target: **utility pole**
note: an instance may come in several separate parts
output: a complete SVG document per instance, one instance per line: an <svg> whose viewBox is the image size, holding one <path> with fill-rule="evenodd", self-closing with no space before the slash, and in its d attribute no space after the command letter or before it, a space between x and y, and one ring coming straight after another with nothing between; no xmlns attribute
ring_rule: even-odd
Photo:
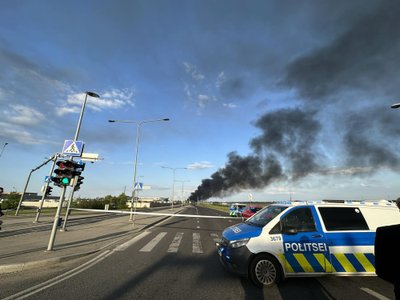
<svg viewBox="0 0 400 300"><path fill-rule="evenodd" d="M60 154L58 153L57 153L50 159L53 161L52 165L50 169L49 177L49 181L45 183L45 190L39 203L39 207L34 221L33 222L33 223L37 223L39 220L39 219L43 205L46 194L47 189L50 183L50 179L54 170L55 164Z"/></svg>
<svg viewBox="0 0 400 300"><path fill-rule="evenodd" d="M19 203L16 211L15 216L18 216L19 211L27 189L27 187L29 183L31 175L33 172L39 169L53 159L53 157L52 157L46 161L39 166L31 170L28 176L23 192L21 195Z"/></svg>

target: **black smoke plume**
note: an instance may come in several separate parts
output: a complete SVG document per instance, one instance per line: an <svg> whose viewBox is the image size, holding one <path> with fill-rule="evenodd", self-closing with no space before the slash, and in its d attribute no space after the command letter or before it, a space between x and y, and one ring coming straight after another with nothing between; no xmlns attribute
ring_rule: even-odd
<svg viewBox="0 0 400 300"><path fill-rule="evenodd" d="M260 189L275 181L285 179L289 176L295 180L303 177L319 168L314 147L320 126L319 122L315 118L315 112L297 109L284 109L266 114L255 122L255 126L262 130L262 134L251 141L250 145L253 150L252 154L244 157L232 152L228 154L228 161L225 166L213 174L210 179L204 179L202 183L190 197L194 201L207 199L211 197L222 197L246 189Z"/></svg>
<svg viewBox="0 0 400 300"><path fill-rule="evenodd" d="M266 113L254 123L261 130L261 134L249 142L253 153L243 157L234 152L229 154L227 165L214 173L210 179L205 179L195 192L189 198L194 201L223 196L246 189L264 188L275 181L284 179L297 180L313 173L359 175L371 174L384 168L396 171L400 171L399 142L400 138L399 113L389 109L390 104L397 102L400 94L400 37L400 1L382 1L371 3L374 7L361 12L352 20L348 19L338 26L340 34L325 45L314 49L288 63L279 86L296 92L302 108L282 109ZM326 166L326 157L320 151L321 135L328 132L334 138L338 151L336 164L337 170L333 170Z"/></svg>

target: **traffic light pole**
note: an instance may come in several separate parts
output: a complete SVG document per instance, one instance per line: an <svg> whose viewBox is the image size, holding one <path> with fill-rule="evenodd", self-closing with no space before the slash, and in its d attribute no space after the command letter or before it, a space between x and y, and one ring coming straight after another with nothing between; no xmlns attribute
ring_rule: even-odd
<svg viewBox="0 0 400 300"><path fill-rule="evenodd" d="M100 96L95 93L91 92L87 92L86 91L84 100L81 109L77 125L76 131L74 137L74 141L78 141L81 126L86 105L87 99L88 94L89 96L99 98L99 97ZM73 197L75 189L76 184L78 179L76 175L74 182L73 188L69 196L68 203L63 226L61 230L59 231L65 231L69 213L70 207ZM70 159L72 162L73 158L71 155Z"/></svg>
<svg viewBox="0 0 400 300"><path fill-rule="evenodd" d="M62 208L63 201L66 193L67 185L63 185L66 183L61 183L63 184L59 202L59 205L55 216L52 230L48 246L47 251L52 251L53 249L58 224ZM74 138L74 142L78 140L80 129L87 100L87 96L99 98L99 95L93 92L85 92L85 97L82 106ZM67 214L68 214L70 202L72 201L74 190L72 190L70 195L69 198L69 204L67 210ZM73 156L70 156L69 161L73 162ZM65 229L65 226L62 227ZM76 183L74 183L75 187ZM66 218L67 220L67 215Z"/></svg>
<svg viewBox="0 0 400 300"><path fill-rule="evenodd" d="M63 186L62 189L59 201L59 203L54 220L52 229L48 245L47 251L53 251L53 248L57 230L59 220L62 208L62 206L66 190L66 186Z"/></svg>
<svg viewBox="0 0 400 300"><path fill-rule="evenodd" d="M40 215L43 207L44 199L46 196L47 188L48 188L50 183L48 182L46 182L45 186L45 190L39 203L39 207L37 211L35 219L33 222L33 223L37 223L39 220ZM59 157L59 153L56 153L52 158L53 162L50 170L49 177L50 179L52 175L54 170L57 159Z"/></svg>
<svg viewBox="0 0 400 300"><path fill-rule="evenodd" d="M16 211L15 216L18 216L22 203L22 202L24 198L25 193L27 189L27 187L29 183L31 175L34 170L35 169L32 169L29 174L27 180L22 194L21 195Z"/></svg>
<svg viewBox="0 0 400 300"><path fill-rule="evenodd" d="M65 231L67 230L66 227L70 211L70 207L73 197L74 192L78 178L80 176L75 176L74 181L74 183L71 191L69 197L66 211L62 228L61 227L60 231Z"/></svg>
<svg viewBox="0 0 400 300"><path fill-rule="evenodd" d="M46 161L39 166L31 170L28 176L24 189L23 193L21 195L19 203L16 211L15 216L18 216L19 211L23 201L25 193L26 193L27 187L29 183L30 179L32 173L48 163L50 161L54 158L52 157Z"/></svg>

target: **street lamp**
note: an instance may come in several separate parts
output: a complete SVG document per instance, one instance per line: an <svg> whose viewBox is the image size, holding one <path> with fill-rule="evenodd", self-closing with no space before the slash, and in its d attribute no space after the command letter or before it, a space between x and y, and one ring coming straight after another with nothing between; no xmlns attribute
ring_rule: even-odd
<svg viewBox="0 0 400 300"><path fill-rule="evenodd" d="M184 187L184 183L186 182L190 182L190 180L176 180L176 182L180 182L182 183L181 198L181 208L182 206L183 201Z"/></svg>
<svg viewBox="0 0 400 300"><path fill-rule="evenodd" d="M396 109L400 107L400 103L394 103L396 104L392 104L391 107L391 108Z"/></svg>
<svg viewBox="0 0 400 300"><path fill-rule="evenodd" d="M174 195L175 178L175 171L178 169L189 169L185 167L178 167L174 168L170 167L162 166L160 167L167 169L171 169L173 172L173 177L172 194L172 199L171 210L173 209Z"/></svg>
<svg viewBox="0 0 400 300"><path fill-rule="evenodd" d="M132 215L133 210L135 195L136 174L137 166L138 154L139 144L140 126L145 123L158 122L168 121L171 119L167 118L162 118L164 119L146 120L139 121L131 120L108 120L108 122L113 123L132 123L136 124L136 150L134 164L133 188L132 191L131 208L130 221L133 221L133 213Z"/></svg>
<svg viewBox="0 0 400 300"><path fill-rule="evenodd" d="M96 93L87 91L86 93L85 91L85 97L81 110L79 118L75 135L74 140L75 142L78 139L81 125L84 112L86 104L87 99L87 95L88 96L96 98L100 98L101 97L97 94Z"/></svg>
<svg viewBox="0 0 400 300"><path fill-rule="evenodd" d="M60 217L66 190L66 186L63 186L60 196L59 203L56 212L50 237L47 250L52 251L53 249L58 223ZM82 105L77 125L76 132L74 138L74 143L78 139L82 121L88 96L96 98L100 98L100 96L94 92L86 91L84 101ZM70 194L68 201L65 217L64 223L62 229L64 232L68 220L68 216L70 207L73 197L74 193L74 188ZM73 160L73 156L70 156L69 160ZM38 214L37 217L38 219Z"/></svg>

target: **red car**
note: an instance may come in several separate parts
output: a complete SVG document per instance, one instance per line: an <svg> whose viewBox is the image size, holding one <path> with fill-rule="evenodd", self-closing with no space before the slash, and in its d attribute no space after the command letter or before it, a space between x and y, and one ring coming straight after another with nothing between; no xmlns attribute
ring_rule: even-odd
<svg viewBox="0 0 400 300"><path fill-rule="evenodd" d="M242 216L245 220L249 218L255 214L255 213L263 208L262 206L254 205L248 205L242 210L241 214Z"/></svg>

